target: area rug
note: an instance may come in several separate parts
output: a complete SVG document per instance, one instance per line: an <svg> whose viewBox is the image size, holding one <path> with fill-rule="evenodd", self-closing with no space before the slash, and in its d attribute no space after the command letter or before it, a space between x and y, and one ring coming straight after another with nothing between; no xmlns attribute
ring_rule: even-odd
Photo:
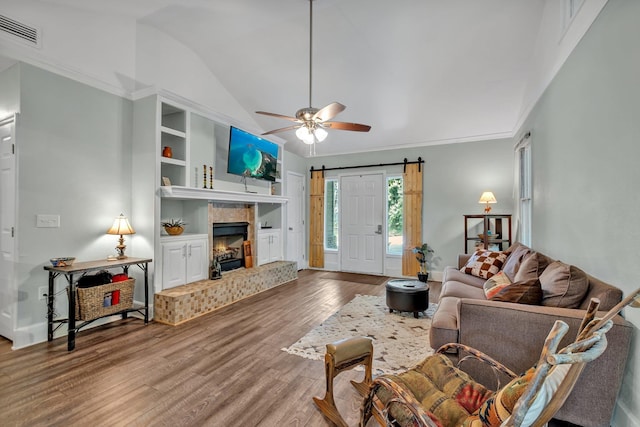
<svg viewBox="0 0 640 427"><path fill-rule="evenodd" d="M354 299L324 321L291 346L282 350L291 354L314 360L323 360L327 343L350 337L365 336L373 339L374 353L373 371L375 375L401 372L414 366L433 352L429 343L429 331L432 316L437 306L431 303L425 317L413 318L413 313L389 313L384 296L357 295Z"/></svg>

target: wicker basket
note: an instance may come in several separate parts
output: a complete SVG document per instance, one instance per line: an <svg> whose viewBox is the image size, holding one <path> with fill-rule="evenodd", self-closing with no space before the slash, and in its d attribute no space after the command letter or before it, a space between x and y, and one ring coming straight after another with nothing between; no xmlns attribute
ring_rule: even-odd
<svg viewBox="0 0 640 427"><path fill-rule="evenodd" d="M131 278L123 281L85 288L76 288L76 301L75 316L76 320L82 320L87 321L119 312L123 310L133 308L133 295L135 279ZM104 307L105 298L117 290L119 290L119 300L118 304L108 306Z"/></svg>

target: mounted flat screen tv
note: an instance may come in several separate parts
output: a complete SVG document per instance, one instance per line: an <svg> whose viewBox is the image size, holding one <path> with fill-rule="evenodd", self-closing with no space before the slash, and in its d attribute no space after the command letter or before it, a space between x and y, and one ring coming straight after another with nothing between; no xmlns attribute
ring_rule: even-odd
<svg viewBox="0 0 640 427"><path fill-rule="evenodd" d="M248 177L270 181L276 181L277 172L278 144L269 141L232 126L230 130L227 173Z"/></svg>

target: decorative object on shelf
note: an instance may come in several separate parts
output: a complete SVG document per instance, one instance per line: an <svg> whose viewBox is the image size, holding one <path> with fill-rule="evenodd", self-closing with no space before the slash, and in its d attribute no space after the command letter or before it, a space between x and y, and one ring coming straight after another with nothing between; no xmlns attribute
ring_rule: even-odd
<svg viewBox="0 0 640 427"><path fill-rule="evenodd" d="M270 187L270 193L271 195L275 195L276 193L276 188L275 184L271 184Z"/></svg>
<svg viewBox="0 0 640 427"><path fill-rule="evenodd" d="M166 146L163 148L162 155L162 156L168 158L172 158L172 149L170 146Z"/></svg>
<svg viewBox="0 0 640 427"><path fill-rule="evenodd" d="M213 189L213 169L210 165L209 168L209 189Z"/></svg>
<svg viewBox="0 0 640 427"><path fill-rule="evenodd" d="M169 221L161 222L161 224L169 235L179 235L183 233L184 229L185 222L181 219L172 219Z"/></svg>
<svg viewBox="0 0 640 427"><path fill-rule="evenodd" d="M203 165L203 188L206 189L207 187L207 166L205 165Z"/></svg>
<svg viewBox="0 0 640 427"><path fill-rule="evenodd" d="M169 178L167 177L162 177L162 182L163 186L171 186L171 182Z"/></svg>
<svg viewBox="0 0 640 427"><path fill-rule="evenodd" d="M418 274L418 280L422 282L428 282L428 265L431 262L434 251L427 243L425 243L412 249L413 253L417 254L416 257L419 263L420 267Z"/></svg>
<svg viewBox="0 0 640 427"><path fill-rule="evenodd" d="M217 280L222 278L221 269L221 265L218 260L215 256L214 257L211 263L210 270L210 279L213 280Z"/></svg>
<svg viewBox="0 0 640 427"><path fill-rule="evenodd" d="M497 203L497 201L494 195L491 191L485 191L487 192L483 192L478 203L485 203L486 205L484 211L485 214L487 214L491 211L491 207L488 205L491 204Z"/></svg>
<svg viewBox="0 0 640 427"><path fill-rule="evenodd" d="M54 258L50 259L50 263L55 267L62 267L71 266L75 260L75 257L56 257L58 258Z"/></svg>
<svg viewBox="0 0 640 427"><path fill-rule="evenodd" d="M124 244L124 240L123 235L128 235L135 234L135 231L130 224L127 218L121 213L115 220L111 228L107 232L107 234L114 235L120 235L119 243L116 247L118 254L117 259L126 259L127 257L125 254L126 245Z"/></svg>

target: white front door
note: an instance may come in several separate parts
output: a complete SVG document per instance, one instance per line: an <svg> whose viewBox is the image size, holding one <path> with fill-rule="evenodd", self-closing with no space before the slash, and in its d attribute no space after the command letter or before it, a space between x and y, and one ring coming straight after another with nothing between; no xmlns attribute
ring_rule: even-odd
<svg viewBox="0 0 640 427"><path fill-rule="evenodd" d="M15 241L16 183L15 132L14 117L0 121L0 335L13 341L14 323L14 308L17 301L14 280Z"/></svg>
<svg viewBox="0 0 640 427"><path fill-rule="evenodd" d="M286 193L288 198L287 209L286 260L296 261L298 270L306 267L304 245L305 230L304 223L304 201L306 201L304 183L304 176L296 173L288 172L286 183Z"/></svg>
<svg viewBox="0 0 640 427"><path fill-rule="evenodd" d="M339 246L341 255L341 270L355 272L373 274L383 274L383 242L384 219L383 174L364 174L362 175L344 176L340 178L340 213L341 229Z"/></svg>

